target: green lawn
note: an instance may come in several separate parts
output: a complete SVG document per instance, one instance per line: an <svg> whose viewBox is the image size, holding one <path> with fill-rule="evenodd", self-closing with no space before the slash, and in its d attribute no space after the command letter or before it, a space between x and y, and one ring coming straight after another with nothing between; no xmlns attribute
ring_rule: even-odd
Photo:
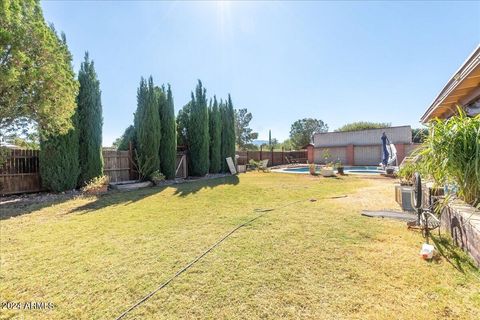
<svg viewBox="0 0 480 320"><path fill-rule="evenodd" d="M25 214L1 221L1 272L0 284L1 300L19 302L33 301L54 302L53 310L1 310L0 318L13 319L21 315L25 319L113 319L184 266L237 225L257 215L254 209L278 207L297 201L289 206L272 211L234 234L196 264L145 303L130 313L125 319L173 319L177 318L244 319L262 318L347 319L477 319L480 312L480 273L463 253L455 249L443 238L436 239L448 259L441 257L432 262L424 262L418 255L423 240L420 234L406 229L405 223L361 217L361 209L398 209L393 199L393 181L384 179L364 179L352 177L327 179L305 175L266 173L248 173L235 177L190 183L172 187L111 194L98 198L82 198L24 208ZM349 195L345 198L327 199L339 195Z"/></svg>

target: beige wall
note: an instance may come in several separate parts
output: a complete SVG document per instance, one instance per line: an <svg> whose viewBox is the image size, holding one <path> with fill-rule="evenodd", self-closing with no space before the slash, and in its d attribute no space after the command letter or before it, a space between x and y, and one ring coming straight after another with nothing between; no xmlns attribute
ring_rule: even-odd
<svg viewBox="0 0 480 320"><path fill-rule="evenodd" d="M344 164L347 162L346 153L346 148L344 147L332 147L328 148L315 148L314 153L314 162L317 163L325 163L324 155L324 151L328 149L328 153L329 152L331 156L329 160L327 161L330 161L335 162L339 160Z"/></svg>
<svg viewBox="0 0 480 320"><path fill-rule="evenodd" d="M355 165L371 165L378 166L382 159L382 148L379 144L378 146L354 146L354 157Z"/></svg>
<svg viewBox="0 0 480 320"><path fill-rule="evenodd" d="M397 144L404 143L408 144L411 143L411 126L403 126L399 127L395 127L376 129L363 130L347 132L336 132L318 133L314 135L314 147L346 146L351 144L356 145L381 145L381 137L383 132L385 132L391 143Z"/></svg>
<svg viewBox="0 0 480 320"><path fill-rule="evenodd" d="M353 165L362 166L368 165L369 166L378 166L382 159L382 149L381 145L370 145L366 146L353 146ZM332 157L328 160L334 162L339 159L344 165L349 165L347 158L347 147L340 146L342 147L322 147L314 149L314 159L315 163L321 164L325 163L323 156L324 151L328 149ZM420 144L403 144L405 153L400 152L402 151L401 145L397 145L397 149L398 165L399 165L405 156L409 156L412 152L420 146Z"/></svg>

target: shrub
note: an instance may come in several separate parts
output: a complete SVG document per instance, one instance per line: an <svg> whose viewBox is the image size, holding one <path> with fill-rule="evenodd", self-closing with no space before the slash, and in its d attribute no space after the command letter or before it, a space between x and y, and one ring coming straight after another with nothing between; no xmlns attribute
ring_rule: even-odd
<svg viewBox="0 0 480 320"><path fill-rule="evenodd" d="M153 172L150 177L150 180L157 185L161 182L165 180L166 178L166 176L159 171L157 170Z"/></svg>
<svg viewBox="0 0 480 320"><path fill-rule="evenodd" d="M109 179L108 176L102 175L100 176L98 176L88 181L85 185L81 190L84 192L91 192L100 189L109 183Z"/></svg>
<svg viewBox="0 0 480 320"><path fill-rule="evenodd" d="M54 192L59 192L74 189L77 185L78 178L80 171L78 149L78 135L76 130L72 128L66 134L52 135L41 138L39 159L40 171L42 182L42 186ZM76 117L74 116L73 124L76 124Z"/></svg>
<svg viewBox="0 0 480 320"><path fill-rule="evenodd" d="M419 152L422 158L420 163L424 170L434 179L437 184L441 184L454 183L458 188L458 195L467 202L474 205L480 202L480 115L471 118L466 116L462 108L458 108L459 114L446 120L435 119L430 125L429 135L426 140L423 149Z"/></svg>
<svg viewBox="0 0 480 320"><path fill-rule="evenodd" d="M397 174L400 179L401 184L406 184L410 185L413 184L413 180L414 174L418 169L418 165L412 162L408 162L410 163L407 163L401 167L400 168Z"/></svg>

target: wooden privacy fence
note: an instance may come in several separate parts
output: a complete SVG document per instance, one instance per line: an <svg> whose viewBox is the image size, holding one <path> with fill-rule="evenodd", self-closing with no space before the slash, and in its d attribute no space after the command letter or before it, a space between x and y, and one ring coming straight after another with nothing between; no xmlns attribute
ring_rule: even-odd
<svg viewBox="0 0 480 320"><path fill-rule="evenodd" d="M7 157L6 161L0 168L0 195L28 192L36 192L41 191L41 187L39 171L39 150L32 150L12 149Z"/></svg>
<svg viewBox="0 0 480 320"><path fill-rule="evenodd" d="M274 166L279 165L288 164L292 162L305 163L307 162L307 150L289 151L272 151L274 150L266 151L261 149L258 151L237 151L236 154L238 157L237 162L239 165L243 165L247 164L252 159L256 161L264 160L269 159L268 166Z"/></svg>
<svg viewBox="0 0 480 320"><path fill-rule="evenodd" d="M39 150L10 149L5 163L0 168L0 195L3 195L42 191L39 167ZM120 151L106 148L102 151L104 162L104 175L108 176L110 182L118 182L138 179L139 175L133 162L132 151ZM188 168L186 152L178 152L176 162L176 178L186 178L188 175Z"/></svg>
<svg viewBox="0 0 480 320"><path fill-rule="evenodd" d="M130 180L135 179L134 176L133 167L130 162L131 162L130 151L108 150L103 149L103 153L104 165L104 175L108 176L110 182L117 182Z"/></svg>

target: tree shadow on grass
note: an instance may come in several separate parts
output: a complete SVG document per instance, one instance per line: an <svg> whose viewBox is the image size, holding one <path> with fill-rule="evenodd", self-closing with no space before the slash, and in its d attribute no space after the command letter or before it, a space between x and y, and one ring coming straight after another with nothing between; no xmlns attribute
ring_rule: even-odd
<svg viewBox="0 0 480 320"><path fill-rule="evenodd" d="M439 235L431 235L430 239L431 238L436 248L441 256L450 264L461 273L474 273L478 276L480 276L480 271L469 256L457 246L453 244L452 239L445 236Z"/></svg>
<svg viewBox="0 0 480 320"><path fill-rule="evenodd" d="M167 188L172 188L176 189L174 195L185 197L194 194L203 189L212 189L218 186L225 185L236 185L240 182L238 176L226 176L212 179L190 179L183 183L170 185L159 187L154 187L136 190L126 191L115 191L99 196L97 196L95 200L84 205L75 208L69 211L67 214L74 213L84 214L115 205L124 205L122 206L130 205L145 198L162 192Z"/></svg>
<svg viewBox="0 0 480 320"><path fill-rule="evenodd" d="M203 189L211 189L221 185L236 185L240 182L238 176L234 175L222 177L217 178L204 180L205 179L193 179L186 183L170 186L176 188L176 190L174 194L183 197L185 197L189 195L194 194Z"/></svg>
<svg viewBox="0 0 480 320"><path fill-rule="evenodd" d="M35 194L8 197L4 199L0 203L0 220L6 220L15 217L31 213L42 209L46 207L57 205L72 199L79 195L77 194L58 194L41 193Z"/></svg>

